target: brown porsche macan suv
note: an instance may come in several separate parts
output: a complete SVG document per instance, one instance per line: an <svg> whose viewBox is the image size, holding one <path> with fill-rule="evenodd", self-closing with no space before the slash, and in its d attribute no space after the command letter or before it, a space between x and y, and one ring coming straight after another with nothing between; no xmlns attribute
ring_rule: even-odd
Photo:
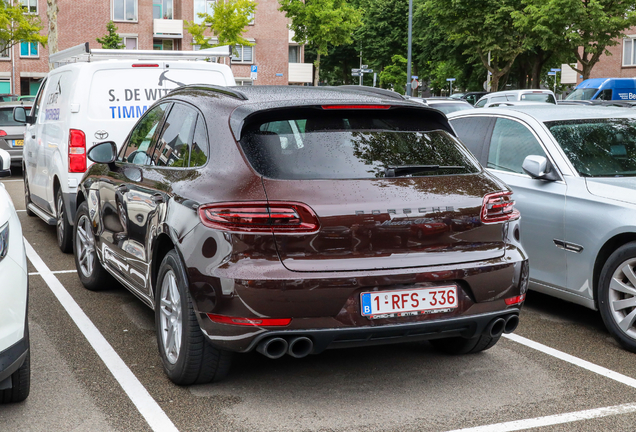
<svg viewBox="0 0 636 432"><path fill-rule="evenodd" d="M519 242L519 218L509 188L486 172L458 140L442 112L406 101L351 89L265 86L224 88L196 85L181 87L153 105L137 123L124 143L103 142L90 149L87 156L94 162L81 183L74 232L75 259L81 281L91 291L112 287L112 276L155 311L158 346L167 375L177 384L205 383L222 378L228 371L231 353L256 350L272 359L288 354L297 358L335 348L428 340L446 353L471 353L491 348L503 333L515 330L528 283L528 259Z"/></svg>

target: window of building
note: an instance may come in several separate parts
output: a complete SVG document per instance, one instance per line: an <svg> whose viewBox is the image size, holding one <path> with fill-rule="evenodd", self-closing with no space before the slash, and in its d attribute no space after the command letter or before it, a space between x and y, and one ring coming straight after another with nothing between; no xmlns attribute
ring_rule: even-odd
<svg viewBox="0 0 636 432"><path fill-rule="evenodd" d="M0 52L0 60L10 60L11 56L11 49L8 47L7 47L1 51ZM5 43L4 42L0 42L0 47L5 45Z"/></svg>
<svg viewBox="0 0 636 432"><path fill-rule="evenodd" d="M153 19L173 19L173 0L153 0Z"/></svg>
<svg viewBox="0 0 636 432"><path fill-rule="evenodd" d="M38 43L36 42L21 42L20 45L20 57L37 57L39 56L38 51Z"/></svg>
<svg viewBox="0 0 636 432"><path fill-rule="evenodd" d="M634 51L636 44L636 36L634 37L630 37L623 39L623 55L622 66L636 66L636 56L634 55Z"/></svg>
<svg viewBox="0 0 636 432"><path fill-rule="evenodd" d="M153 50L173 50L175 49L174 44L174 40L172 39L164 39L160 40L156 38L153 42Z"/></svg>
<svg viewBox="0 0 636 432"><path fill-rule="evenodd" d="M200 25L203 21L203 18L199 17L199 13L207 14L212 16L214 12L214 5L216 2L216 0L194 0L194 22Z"/></svg>
<svg viewBox="0 0 636 432"><path fill-rule="evenodd" d="M233 53L231 58L233 63L253 63L253 46L248 46L236 45Z"/></svg>
<svg viewBox="0 0 636 432"><path fill-rule="evenodd" d="M113 0L113 21L137 21L137 0Z"/></svg>
<svg viewBox="0 0 636 432"><path fill-rule="evenodd" d="M30 13L37 14L38 12L38 1L36 0L21 0L21 4L23 9L25 13Z"/></svg>
<svg viewBox="0 0 636 432"><path fill-rule="evenodd" d="M249 86L253 85L253 81L251 79L247 78L236 78L235 81L237 86Z"/></svg>
<svg viewBox="0 0 636 432"><path fill-rule="evenodd" d="M135 50L138 49L138 38L135 36L124 36L123 39L125 49L131 50Z"/></svg>
<svg viewBox="0 0 636 432"><path fill-rule="evenodd" d="M300 63L300 46L296 45L290 45L289 48L289 63Z"/></svg>

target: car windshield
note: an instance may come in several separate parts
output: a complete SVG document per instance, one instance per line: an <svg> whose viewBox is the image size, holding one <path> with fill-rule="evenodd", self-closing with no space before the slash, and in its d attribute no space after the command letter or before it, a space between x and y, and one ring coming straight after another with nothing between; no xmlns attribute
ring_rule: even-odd
<svg viewBox="0 0 636 432"><path fill-rule="evenodd" d="M23 125L25 124L14 121L13 116L13 109L12 107L10 108L0 108L0 126L25 126Z"/></svg>
<svg viewBox="0 0 636 432"><path fill-rule="evenodd" d="M429 106L443 112L443 113L448 114L457 111L465 110L469 109L473 109L475 108L467 103L429 103Z"/></svg>
<svg viewBox="0 0 636 432"><path fill-rule="evenodd" d="M521 101L544 102L549 103L556 104L556 101L552 94L546 93L525 93L521 95Z"/></svg>
<svg viewBox="0 0 636 432"><path fill-rule="evenodd" d="M283 179L355 179L388 177L393 176L451 175L475 173L481 170L474 158L455 137L442 130L426 130L426 122L421 120L421 114L414 116L404 115L342 112L336 115L286 119L254 124L247 128L241 140L241 145L250 163L258 173L270 178ZM420 171L413 166L424 167Z"/></svg>
<svg viewBox="0 0 636 432"><path fill-rule="evenodd" d="M616 118L614 119L593 119L547 122L546 124L552 134L559 143L567 156L580 175L588 177L609 177L636 176L636 119L624 118Z"/></svg>
<svg viewBox="0 0 636 432"><path fill-rule="evenodd" d="M575 89L571 94L567 96L565 100L590 100L596 93L599 90L595 88L583 88L581 89Z"/></svg>

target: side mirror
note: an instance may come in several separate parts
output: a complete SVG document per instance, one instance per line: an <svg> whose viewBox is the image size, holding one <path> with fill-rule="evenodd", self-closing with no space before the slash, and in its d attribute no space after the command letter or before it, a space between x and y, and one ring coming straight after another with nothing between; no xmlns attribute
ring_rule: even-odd
<svg viewBox="0 0 636 432"><path fill-rule="evenodd" d="M26 117L27 117L25 108L23 107L15 107L13 110L13 120L19 123L26 123Z"/></svg>
<svg viewBox="0 0 636 432"><path fill-rule="evenodd" d="M546 157L537 155L529 155L523 160L522 169L533 178L542 180L553 181L559 180L559 177Z"/></svg>
<svg viewBox="0 0 636 432"><path fill-rule="evenodd" d="M0 149L0 177L6 177L11 176L10 163L11 165L11 156L6 150Z"/></svg>
<svg viewBox="0 0 636 432"><path fill-rule="evenodd" d="M107 164L111 164L116 160L117 156L117 148L116 144L112 141L107 141L95 145L88 151L87 155L88 159L96 163Z"/></svg>

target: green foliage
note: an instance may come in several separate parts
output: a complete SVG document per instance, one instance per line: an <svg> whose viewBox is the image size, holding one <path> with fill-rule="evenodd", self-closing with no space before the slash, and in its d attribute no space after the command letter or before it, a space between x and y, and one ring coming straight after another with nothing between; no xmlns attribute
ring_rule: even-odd
<svg viewBox="0 0 636 432"><path fill-rule="evenodd" d="M524 8L512 14L516 22L515 26L522 31L532 31L538 44L544 51L556 48L571 52L582 65L581 69L576 69L586 79L602 54L611 55L606 47L616 45L625 31L636 24L636 0L626 0L620 1L607 0L522 0ZM578 49L583 46L583 50Z"/></svg>
<svg viewBox="0 0 636 432"><path fill-rule="evenodd" d="M360 6L364 8L363 25L358 31L357 35L360 47L363 52L365 64L369 64L379 70L392 63L391 59L396 54L406 55L407 51L408 29L408 1L402 0L364 0ZM369 61L365 60L369 56Z"/></svg>
<svg viewBox="0 0 636 432"><path fill-rule="evenodd" d="M384 88L392 88L401 94L405 94L405 85L407 81L406 68L407 70L407 59L400 55L395 55L391 58L392 64L384 68L384 69L380 74L380 86Z"/></svg>
<svg viewBox="0 0 636 432"><path fill-rule="evenodd" d="M36 42L46 46L47 38L39 33L44 28L38 15L30 14L25 14L21 5L17 4L13 6L8 2L4 1L0 1L0 52L22 42Z"/></svg>
<svg viewBox="0 0 636 432"><path fill-rule="evenodd" d="M452 61L441 61L435 63L429 76L429 88L437 94L442 90L448 92L450 88L449 82L445 80L449 78L457 78L462 76L462 72L458 66ZM454 87L465 88L465 84L454 81Z"/></svg>
<svg viewBox="0 0 636 432"><path fill-rule="evenodd" d="M103 49L123 49L123 38L117 34L117 28L112 20L107 23L106 27L108 34L101 38L97 38L96 41L101 44Z"/></svg>
<svg viewBox="0 0 636 432"><path fill-rule="evenodd" d="M204 19L201 24L185 21L184 26L193 37L195 45L199 45L201 49L205 49L217 46L233 45L251 46L255 44L242 37L246 28L256 10L257 5L255 1L251 0L220 0L215 2L212 14L198 13L199 17ZM209 42L210 35L206 35L208 28L213 36L217 37L217 43L213 44Z"/></svg>

